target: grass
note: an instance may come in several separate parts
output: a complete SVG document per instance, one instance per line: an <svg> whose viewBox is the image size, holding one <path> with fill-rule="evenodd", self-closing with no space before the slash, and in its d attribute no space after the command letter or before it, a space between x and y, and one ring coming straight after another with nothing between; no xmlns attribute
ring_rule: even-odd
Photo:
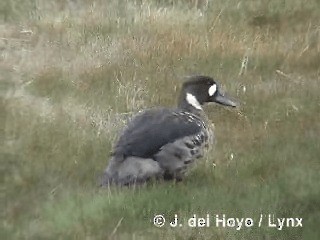
<svg viewBox="0 0 320 240"><path fill-rule="evenodd" d="M263 239L319 239L320 168L319 109L320 50L319 0L261 1L200 1L113 1L62 0L49 3L45 1L23 1L3 0L0 5L0 58L1 136L0 143L2 202L2 216L1 235L5 239ZM204 107L216 129L217 144L190 174L184 182L155 184L133 189L98 189L97 181L108 162L113 143L128 119L139 110L157 105L174 106L181 83L181 77L196 72L217 78L227 92L241 101L242 107L235 111L213 105ZM201 217L211 214L210 228L168 227L156 228L151 220L155 214L163 214L169 221L176 213L184 224L194 213ZM303 227L278 229L268 227L266 217L262 225L258 227L260 214L273 214L277 217L303 218ZM214 226L215 214L241 218L252 218L255 226L238 230ZM240 67L246 58L247 63Z"/></svg>

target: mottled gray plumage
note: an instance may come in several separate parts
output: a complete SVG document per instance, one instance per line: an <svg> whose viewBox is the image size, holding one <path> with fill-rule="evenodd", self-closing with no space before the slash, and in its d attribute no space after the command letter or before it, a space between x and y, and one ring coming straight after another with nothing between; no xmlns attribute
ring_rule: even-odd
<svg viewBox="0 0 320 240"><path fill-rule="evenodd" d="M103 177L102 185L114 184L119 185L127 185L143 183L151 179L172 179L181 180L189 168L195 160L202 157L205 146L208 144L208 140L213 138L213 133L207 126L206 116L201 107L205 102L214 102L235 107L235 103L220 93L217 84L211 77L203 76L195 76L190 78L183 84L177 108L173 109L165 108L155 108L147 110L139 114L130 122L124 130L115 146L108 166Z"/></svg>
<svg viewBox="0 0 320 240"><path fill-rule="evenodd" d="M125 157L130 156L145 158L151 157L158 152L161 147L168 143L189 135L194 135L201 131L205 126L204 122L198 117L190 113L177 109L155 108L146 111L134 118L124 131L115 147L113 154L117 156L121 155Z"/></svg>

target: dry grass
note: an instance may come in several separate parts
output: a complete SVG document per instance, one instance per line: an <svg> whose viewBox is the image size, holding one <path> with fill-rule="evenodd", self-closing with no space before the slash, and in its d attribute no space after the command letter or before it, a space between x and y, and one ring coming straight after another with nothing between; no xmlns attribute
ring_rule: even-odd
<svg viewBox="0 0 320 240"><path fill-rule="evenodd" d="M7 239L105 239L109 237L116 239L147 239L151 237L168 239L249 239L254 238L275 239L317 239L319 218L316 208L319 197L319 134L320 18L318 1L279 1L199 1L113 1L63 0L50 2L41 0L20 1L7 0L0 2L0 80L1 141L0 154L2 166L2 187L5 193L1 234ZM97 189L97 180L107 163L110 151L118 132L130 117L140 109L156 105L173 106L183 77L195 73L211 75L218 79L229 94L238 98L243 103L239 112L215 106L205 107L215 125L218 142L216 146L183 183L178 185L170 184L151 185L141 189L113 189L106 191ZM170 217L176 213L185 220L194 214L223 213L233 216L258 218L260 213L273 213L280 217L303 217L305 226L281 231L265 227L238 231L226 228L155 228L151 222L153 215L161 212Z"/></svg>

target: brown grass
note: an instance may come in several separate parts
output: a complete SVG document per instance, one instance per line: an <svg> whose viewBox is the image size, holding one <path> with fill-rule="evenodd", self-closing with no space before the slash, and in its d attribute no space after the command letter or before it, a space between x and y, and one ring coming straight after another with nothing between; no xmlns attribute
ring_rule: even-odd
<svg viewBox="0 0 320 240"><path fill-rule="evenodd" d="M111 236L115 239L148 239L151 234L156 238L189 239L249 239L253 236L268 239L317 239L319 215L316 210L319 188L319 116L320 38L318 4L316 0L300 1L221 1L112 1L64 0L51 2L45 1L18 1L6 0L0 3L0 108L2 122L0 156L3 167L4 211L2 231L6 239L105 239ZM96 181L106 165L114 142L125 123L136 111L153 106L174 106L184 76L197 73L211 75L220 82L224 90L241 101L241 107L234 111L211 105L204 108L214 123L217 145L182 184L156 184L140 189L111 189L107 191L97 191ZM193 215L207 212L251 217L257 217L261 213L274 213L282 217L304 217L304 227L279 231L265 227L241 231L225 228L193 229L184 226L179 229L157 229L151 223L153 215L162 213L169 217L177 213L185 220Z"/></svg>

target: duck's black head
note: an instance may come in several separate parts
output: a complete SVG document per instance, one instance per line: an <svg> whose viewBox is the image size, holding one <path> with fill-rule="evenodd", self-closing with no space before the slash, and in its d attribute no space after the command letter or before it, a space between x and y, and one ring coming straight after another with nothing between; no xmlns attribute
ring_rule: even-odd
<svg viewBox="0 0 320 240"><path fill-rule="evenodd" d="M235 107L239 105L234 101L229 98L222 93L221 93L219 85L212 77L206 76L193 76L187 78L187 81L183 84L180 96L179 103L179 108L181 108L192 112L195 110L202 110L202 105L211 102L215 102L227 106Z"/></svg>

